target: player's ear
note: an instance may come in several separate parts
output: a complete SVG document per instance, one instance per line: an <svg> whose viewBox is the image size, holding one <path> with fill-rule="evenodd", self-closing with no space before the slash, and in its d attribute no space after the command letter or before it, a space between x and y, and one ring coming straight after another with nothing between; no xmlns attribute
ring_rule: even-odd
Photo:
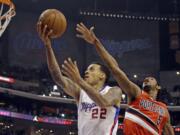
<svg viewBox="0 0 180 135"><path fill-rule="evenodd" d="M106 75L103 73L101 73L100 79L102 80L106 78Z"/></svg>

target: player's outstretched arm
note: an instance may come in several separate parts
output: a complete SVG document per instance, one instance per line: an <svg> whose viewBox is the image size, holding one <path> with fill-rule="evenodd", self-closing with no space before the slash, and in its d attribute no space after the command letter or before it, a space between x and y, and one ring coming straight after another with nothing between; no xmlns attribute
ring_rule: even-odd
<svg viewBox="0 0 180 135"><path fill-rule="evenodd" d="M167 111L167 115L168 119L164 127L163 131L164 135L175 135L173 128L170 121L170 116L168 110Z"/></svg>
<svg viewBox="0 0 180 135"><path fill-rule="evenodd" d="M101 58L106 64L111 72L118 83L119 85L126 94L131 98L133 98L139 95L141 91L139 87L135 84L129 80L129 79L126 75L119 67L117 62L107 51L99 40L95 35L93 31L94 27L92 27L89 29L82 23L78 24L77 25L76 30L81 34L77 34L77 37L84 39L87 42L95 46L96 49L98 53Z"/></svg>
<svg viewBox="0 0 180 135"><path fill-rule="evenodd" d="M69 77L72 80L80 86L89 96L96 104L102 107L112 106L116 105L115 106L119 107L120 105L121 95L122 93L120 88L118 87L112 87L105 95L101 95L97 90L94 90L94 88L86 82L84 80L80 75L76 62L73 62L69 57L66 61L65 59L63 66L62 64L63 73Z"/></svg>
<svg viewBox="0 0 180 135"><path fill-rule="evenodd" d="M80 90L79 86L72 81L66 77L62 75L60 68L55 57L54 51L53 50L51 46L51 40L49 35L54 31L51 30L47 31L47 25L44 26L44 28L42 28L41 23L40 21L37 25L37 30L41 39L42 40L44 44L46 49L46 53L47 59L48 68L53 79L67 94L73 97L78 101L79 99Z"/></svg>

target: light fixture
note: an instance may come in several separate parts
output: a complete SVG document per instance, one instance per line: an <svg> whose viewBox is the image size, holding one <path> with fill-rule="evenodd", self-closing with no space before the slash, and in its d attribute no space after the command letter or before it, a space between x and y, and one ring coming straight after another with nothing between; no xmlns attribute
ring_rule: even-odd
<svg viewBox="0 0 180 135"><path fill-rule="evenodd" d="M62 117L64 118L65 116L66 115L62 113L61 116Z"/></svg>
<svg viewBox="0 0 180 135"><path fill-rule="evenodd" d="M132 76L135 78L139 77L135 74Z"/></svg>
<svg viewBox="0 0 180 135"><path fill-rule="evenodd" d="M176 75L180 75L180 72L178 71L177 70Z"/></svg>
<svg viewBox="0 0 180 135"><path fill-rule="evenodd" d="M84 15L91 16L97 16L101 17L99 16L107 17L120 18L131 19L135 20L134 19L144 20L148 20L152 21L150 20L157 21L180 21L180 18L176 17L168 16L158 16L160 15L152 16L144 16L140 15L126 14L117 14L111 13L99 12L95 11L97 12L89 11L81 11L83 10L79 11L80 16L81 15L82 15L86 16Z"/></svg>
<svg viewBox="0 0 180 135"><path fill-rule="evenodd" d="M54 85L53 87L53 91L57 90L58 89L57 85Z"/></svg>
<svg viewBox="0 0 180 135"><path fill-rule="evenodd" d="M122 98L123 100L127 97L126 96L125 94L122 94Z"/></svg>

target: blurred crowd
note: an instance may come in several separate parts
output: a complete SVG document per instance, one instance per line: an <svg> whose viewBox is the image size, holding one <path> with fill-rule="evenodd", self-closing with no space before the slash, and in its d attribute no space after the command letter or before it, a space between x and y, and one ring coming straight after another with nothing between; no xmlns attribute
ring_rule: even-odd
<svg viewBox="0 0 180 135"><path fill-rule="evenodd" d="M1 68L0 72L0 76L9 77L13 78L16 80L15 83L0 82L0 87L10 88L12 89L19 90L32 93L35 94L49 96L55 96L65 98L71 98L70 96L66 95L60 87L56 86L49 73L48 69L46 65L44 65L40 68L25 68L17 66L8 67L4 67L0 64ZM168 90L165 88L163 88L160 92L157 99L167 104L168 105L180 105L180 84L175 86L174 87L172 90ZM126 97L125 100L122 102L126 103ZM141 84L141 82L136 82L139 84Z"/></svg>
<svg viewBox="0 0 180 135"><path fill-rule="evenodd" d="M44 96L52 96L66 98L72 98L65 94L62 89L55 84L50 75L48 69L45 65L40 68L34 68L26 69L18 66L14 67L4 67L0 65L1 70L0 71L0 76L9 77L15 79L15 83L11 83L0 81L0 87L6 88L10 88L14 90L18 90ZM10 95L7 93L0 93L0 110L4 110L18 113L41 117L52 117L66 119L77 120L77 108L75 104L55 103L45 101L41 101L15 96ZM176 85L172 90L168 90L165 88L162 89L158 95L158 100L163 102L168 105L177 106L175 105L180 105L180 85ZM10 129L11 124L10 126L0 124L0 134L5 135L26 135L25 130L19 130L15 131ZM180 116L178 115L178 111L170 111L171 119L173 125L180 125ZM122 123L125 109L121 109L119 117L119 122ZM127 96L123 93L122 99L122 103L127 104ZM40 135L40 132L45 132L45 130L42 131L38 129L35 134ZM109 85L116 85L116 82L110 82ZM50 135L50 130L46 130L47 134ZM136 82L140 87L141 81ZM3 116L0 116L0 120L1 118Z"/></svg>
<svg viewBox="0 0 180 135"><path fill-rule="evenodd" d="M76 120L77 118L76 106L72 104L54 103L49 102L45 101L41 101L25 98L17 96L11 96L6 93L1 93L0 98L0 109L12 112L18 112L16 113L26 114L34 116L45 117L53 117L71 119Z"/></svg>

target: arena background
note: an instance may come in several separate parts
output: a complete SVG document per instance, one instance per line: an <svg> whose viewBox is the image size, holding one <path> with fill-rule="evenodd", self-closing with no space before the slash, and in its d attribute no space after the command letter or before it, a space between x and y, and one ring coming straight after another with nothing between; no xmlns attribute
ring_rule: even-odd
<svg viewBox="0 0 180 135"><path fill-rule="evenodd" d="M157 77L163 89L160 100L166 103L169 107L172 118L172 123L177 134L179 134L180 119L178 115L180 102L179 94L180 90L180 43L179 45L180 31L179 25L180 3L176 0L172 1L164 0L139 0L134 1L124 0L107 1L99 0L78 0L75 2L68 0L52 0L27 0L23 2L22 0L13 0L16 7L17 14L12 20L6 31L0 39L0 90L1 94L0 103L0 134L4 135L19 134L17 135L32 134L77 134L77 121L76 106L71 98L62 91L52 80L47 69L45 52L44 47L36 31L36 24L41 12L48 8L55 8L61 10L66 16L68 24L67 30L62 37L53 41L53 47L60 65L66 57L71 57L77 61L82 75L87 66L92 62L97 61L101 62L95 50L92 46L77 38L75 30L76 24L83 21L88 27L95 26L95 32L106 48L116 59L122 68L132 80L140 85L144 77L150 75ZM122 124L127 98L125 95L123 102L122 110L119 117L119 134L121 134ZM117 84L111 76L109 84L112 85ZM58 118L59 122L54 122L54 118ZM41 120L35 119L39 117L43 117ZM62 121L67 118L70 121Z"/></svg>

